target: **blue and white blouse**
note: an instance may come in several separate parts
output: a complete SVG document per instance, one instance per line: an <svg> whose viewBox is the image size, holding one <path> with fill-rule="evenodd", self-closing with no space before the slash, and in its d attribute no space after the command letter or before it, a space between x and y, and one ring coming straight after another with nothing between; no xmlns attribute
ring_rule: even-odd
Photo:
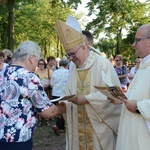
<svg viewBox="0 0 150 150"><path fill-rule="evenodd" d="M29 140L32 136L34 130L37 123L37 119L36 118L37 112L39 113L47 109L51 106L53 105L49 100L40 82L40 80L37 76L37 75L24 68L20 66L15 66L11 65L4 70L0 72L0 142L23 142Z"/></svg>

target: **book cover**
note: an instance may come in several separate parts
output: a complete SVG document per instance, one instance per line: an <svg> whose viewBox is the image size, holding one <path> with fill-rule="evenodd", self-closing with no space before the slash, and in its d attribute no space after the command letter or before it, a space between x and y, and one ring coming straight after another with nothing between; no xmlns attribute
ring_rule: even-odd
<svg viewBox="0 0 150 150"><path fill-rule="evenodd" d="M76 97L75 93L74 95L71 95L65 96L55 99L49 100L52 102L57 102L63 100L69 100Z"/></svg>
<svg viewBox="0 0 150 150"><path fill-rule="evenodd" d="M48 85L50 84L50 80L47 78L43 78L41 81L41 82L43 86Z"/></svg>
<svg viewBox="0 0 150 150"><path fill-rule="evenodd" d="M122 92L121 88L117 86L113 86L109 87L110 86L105 87L95 86L93 86L106 96L114 100L118 100L116 101L120 100L118 101L122 100L117 97L119 96L125 98L126 98L125 94Z"/></svg>

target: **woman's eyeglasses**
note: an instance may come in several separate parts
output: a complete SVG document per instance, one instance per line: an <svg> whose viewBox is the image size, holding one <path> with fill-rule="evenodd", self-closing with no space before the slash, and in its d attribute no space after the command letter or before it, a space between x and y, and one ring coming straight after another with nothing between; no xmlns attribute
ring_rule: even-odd
<svg viewBox="0 0 150 150"><path fill-rule="evenodd" d="M43 65L44 67L44 64L42 63L37 64L39 65Z"/></svg>
<svg viewBox="0 0 150 150"><path fill-rule="evenodd" d="M121 59L117 59L114 61L121 61Z"/></svg>

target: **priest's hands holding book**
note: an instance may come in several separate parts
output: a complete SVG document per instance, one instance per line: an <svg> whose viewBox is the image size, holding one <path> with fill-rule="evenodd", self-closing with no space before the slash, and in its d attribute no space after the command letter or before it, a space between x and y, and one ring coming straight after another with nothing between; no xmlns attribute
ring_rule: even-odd
<svg viewBox="0 0 150 150"><path fill-rule="evenodd" d="M108 98L111 102L112 103L115 105L121 104L124 103L126 107L130 112L135 113L137 112L137 101L133 100L129 100L120 96L117 97L121 100L119 101L116 100L116 101L112 99Z"/></svg>
<svg viewBox="0 0 150 150"><path fill-rule="evenodd" d="M77 96L68 100L68 102L71 102L77 105L83 105L88 103L88 102L84 95L81 95Z"/></svg>
<svg viewBox="0 0 150 150"><path fill-rule="evenodd" d="M124 103L123 102L122 100L115 100L108 97L107 96L108 100L110 100L111 103L115 105L119 105ZM119 99L119 96L118 97ZM121 96L121 98L122 98L122 97Z"/></svg>

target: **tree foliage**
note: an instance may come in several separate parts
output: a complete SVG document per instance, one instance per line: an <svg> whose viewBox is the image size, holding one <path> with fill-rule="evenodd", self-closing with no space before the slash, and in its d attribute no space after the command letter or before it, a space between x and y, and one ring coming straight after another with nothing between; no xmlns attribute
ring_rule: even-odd
<svg viewBox="0 0 150 150"><path fill-rule="evenodd" d="M89 16L94 13L96 17L93 21L88 23L87 28L88 30L92 29L94 34L97 38L101 32L104 32L106 36L109 40L113 38L116 42L115 49L115 54L118 54L123 52L127 49L124 44L125 44L123 39L124 39L123 35L125 30L128 33L133 33L133 28L137 28L141 25L150 22L150 18L148 14L147 15L148 9L147 4L145 3L140 3L139 1L129 0L102 0L98 1L96 0L92 0L86 5L89 9ZM131 41L128 41L128 44L131 44ZM133 39L129 39L132 40L133 43Z"/></svg>
<svg viewBox="0 0 150 150"><path fill-rule="evenodd" d="M26 0L22 2L21 0L1 0L0 3L0 21L1 29L0 27L1 35L1 47L8 48L11 50L13 50L14 46L14 9L15 9L17 4L20 3L20 2L25 4L31 2L29 3L34 2L34 0L28 1L30 0Z"/></svg>
<svg viewBox="0 0 150 150"><path fill-rule="evenodd" d="M60 57L64 55L64 51L62 46L55 32L55 20L58 19L65 21L68 14L72 14L77 18L81 16L76 14L76 12L72 12L71 8L77 9L78 4L82 2L81 0L31 0L23 0L25 1L17 0L1 0L0 9L0 34L1 38L0 41L1 43L0 48L8 48L9 42L11 42L9 36L9 32L12 37L14 46L18 45L22 41L27 40L31 40L35 41L39 43L42 49L44 56L51 55L55 55L56 57ZM115 55L120 53L129 59L134 57L134 52L131 47L134 40L135 33L138 27L142 25L150 22L150 5L149 1L142 3L137 0L98 0L89 0L86 7L87 7L89 11L88 16L95 14L95 18L90 22L87 22L86 29L92 31L95 37L95 38L99 38L99 36L102 32L105 37L100 37L100 40L95 44L96 48L99 48L101 51L106 53L108 57L112 55ZM13 17L9 21L8 17L10 12L14 13L14 24L13 22ZM9 2L14 2L12 7L10 7ZM10 21L12 21L13 25L10 26Z"/></svg>
<svg viewBox="0 0 150 150"><path fill-rule="evenodd" d="M63 7L61 1L55 1L55 4L52 0L51 2L46 0L40 0L33 5L30 4L19 8L16 14L16 22L15 26L16 32L16 38L18 43L23 40L31 40L35 41L39 43L42 49L43 53L44 56L53 55L57 57L64 55L64 52L62 47L57 37L55 30L55 21L58 19L65 21L66 18L69 13L71 13L70 8L67 7Z"/></svg>
<svg viewBox="0 0 150 150"><path fill-rule="evenodd" d="M45 57L49 55L54 55L58 57L60 56L60 57L64 55L64 51L61 44L60 43L55 31L55 23L56 19L61 19L59 20L65 21L68 14L72 13L69 7L62 5L61 1L57 1L49 0L50 1L44 0L37 0L34 4L33 6L33 3L26 3L22 2L18 3L15 3L15 11L14 34L14 42L15 46L19 44L21 42L27 40L32 40L37 42L41 46L43 54Z"/></svg>

